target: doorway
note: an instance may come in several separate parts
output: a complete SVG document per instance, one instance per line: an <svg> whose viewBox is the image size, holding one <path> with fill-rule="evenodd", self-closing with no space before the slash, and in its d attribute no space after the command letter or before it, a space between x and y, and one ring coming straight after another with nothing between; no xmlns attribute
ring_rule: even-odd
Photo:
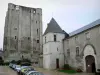
<svg viewBox="0 0 100 75"><path fill-rule="evenodd" d="M56 68L59 68L59 59L56 59Z"/></svg>
<svg viewBox="0 0 100 75"><path fill-rule="evenodd" d="M88 55L88 57L87 55L85 59L86 63L86 70L88 73L92 73L96 72L95 61L95 60L94 56L90 55Z"/></svg>

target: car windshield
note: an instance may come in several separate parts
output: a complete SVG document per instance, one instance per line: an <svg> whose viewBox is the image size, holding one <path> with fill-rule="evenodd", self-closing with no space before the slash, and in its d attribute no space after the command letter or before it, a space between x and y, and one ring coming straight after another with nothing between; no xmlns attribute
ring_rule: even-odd
<svg viewBox="0 0 100 75"><path fill-rule="evenodd" d="M33 72L28 75L44 75L41 73L37 72Z"/></svg>

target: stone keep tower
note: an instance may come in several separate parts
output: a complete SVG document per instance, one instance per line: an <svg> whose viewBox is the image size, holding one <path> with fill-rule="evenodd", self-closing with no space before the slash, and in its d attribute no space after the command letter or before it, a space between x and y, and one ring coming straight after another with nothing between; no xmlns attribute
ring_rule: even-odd
<svg viewBox="0 0 100 75"><path fill-rule="evenodd" d="M3 48L4 52L4 59L7 61L16 60L20 59L25 58L31 59L34 63L38 64L39 60L39 56L42 52L42 9L38 8L33 8L21 6L10 3L8 5L8 10L6 14L5 24L4 33L4 44Z"/></svg>

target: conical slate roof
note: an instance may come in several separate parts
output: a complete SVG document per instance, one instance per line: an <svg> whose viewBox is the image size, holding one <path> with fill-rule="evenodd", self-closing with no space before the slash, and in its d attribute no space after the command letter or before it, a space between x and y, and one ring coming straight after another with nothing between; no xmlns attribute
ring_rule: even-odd
<svg viewBox="0 0 100 75"><path fill-rule="evenodd" d="M50 22L49 24L48 22L48 26L44 33L44 35L45 35L50 32L57 33L64 33L60 26L58 25L54 18L52 18Z"/></svg>

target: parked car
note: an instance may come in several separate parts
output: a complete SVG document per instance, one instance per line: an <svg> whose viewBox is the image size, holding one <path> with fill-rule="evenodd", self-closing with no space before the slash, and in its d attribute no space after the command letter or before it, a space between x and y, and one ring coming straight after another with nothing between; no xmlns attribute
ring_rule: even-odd
<svg viewBox="0 0 100 75"><path fill-rule="evenodd" d="M22 69L21 68L19 75L24 75L28 72L30 71L34 71L34 68L32 67L27 67Z"/></svg>
<svg viewBox="0 0 100 75"><path fill-rule="evenodd" d="M11 63L10 62L9 67L12 68L13 64Z"/></svg>
<svg viewBox="0 0 100 75"><path fill-rule="evenodd" d="M22 69L27 67L29 66L21 66L21 67L16 69L17 73L19 74L21 70Z"/></svg>
<svg viewBox="0 0 100 75"><path fill-rule="evenodd" d="M15 71L16 65L17 64L13 64L12 69L14 69Z"/></svg>
<svg viewBox="0 0 100 75"><path fill-rule="evenodd" d="M27 62L21 62L19 63L20 62L16 63L16 68L15 69L18 73L22 68L31 66L31 64Z"/></svg>
<svg viewBox="0 0 100 75"><path fill-rule="evenodd" d="M36 71L30 71L25 74L26 75L45 75L43 73Z"/></svg>
<svg viewBox="0 0 100 75"><path fill-rule="evenodd" d="M17 70L18 69L22 67L20 65L16 65L15 70L16 72Z"/></svg>

